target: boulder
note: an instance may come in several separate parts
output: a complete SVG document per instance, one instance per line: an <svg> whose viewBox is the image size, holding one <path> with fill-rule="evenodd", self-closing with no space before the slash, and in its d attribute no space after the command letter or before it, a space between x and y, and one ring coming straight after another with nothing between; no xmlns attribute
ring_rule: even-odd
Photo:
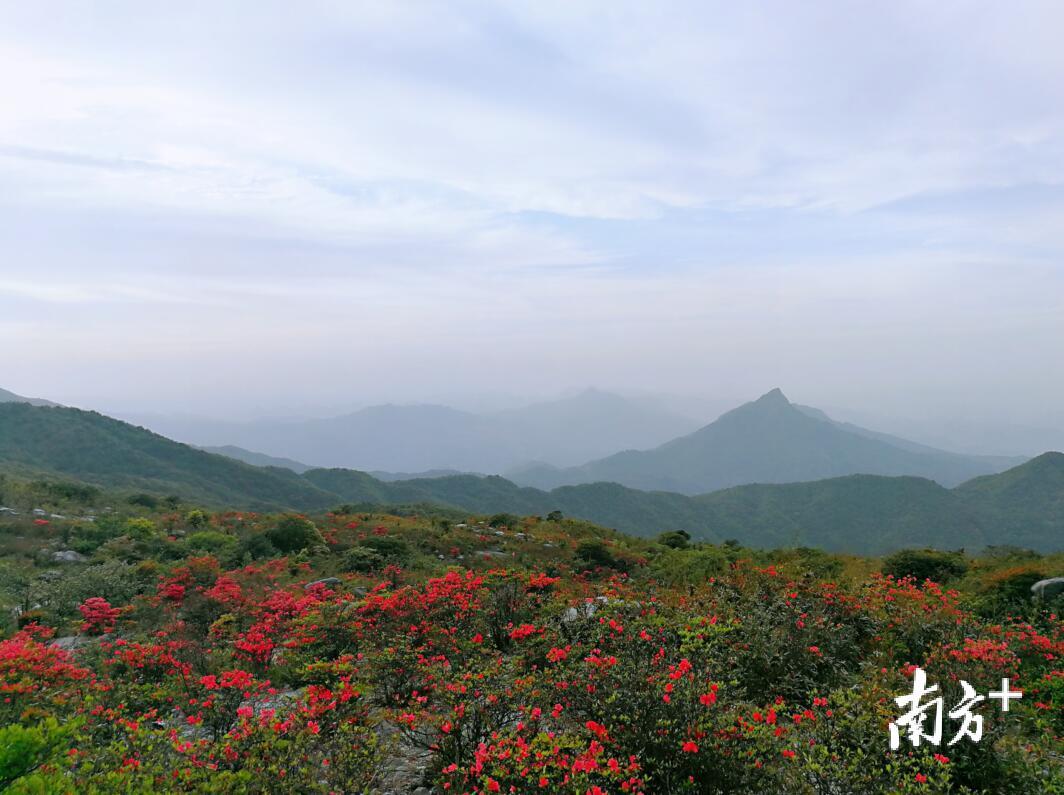
<svg viewBox="0 0 1064 795"><path fill-rule="evenodd" d="M61 550L53 553L52 558L55 562L62 563L78 563L85 562L88 558L73 550Z"/></svg>
<svg viewBox="0 0 1064 795"><path fill-rule="evenodd" d="M342 585L342 581L335 577L327 577L308 583L304 585L304 590L309 590L316 586L320 585L332 589Z"/></svg>
<svg viewBox="0 0 1064 795"><path fill-rule="evenodd" d="M1056 577L1039 581L1032 585L1031 589L1033 597L1036 601L1041 601L1045 602L1050 601L1064 594L1064 577Z"/></svg>

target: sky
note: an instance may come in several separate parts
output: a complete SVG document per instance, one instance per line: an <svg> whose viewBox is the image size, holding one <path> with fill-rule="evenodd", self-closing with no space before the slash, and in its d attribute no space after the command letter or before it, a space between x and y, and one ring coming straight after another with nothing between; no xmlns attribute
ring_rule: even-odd
<svg viewBox="0 0 1064 795"><path fill-rule="evenodd" d="M522 2L0 2L0 387L100 409L242 415L320 410L379 402L527 400L587 387L749 400L777 385L799 402L900 416L1064 425L1064 12L1059 2L734 3Z"/></svg>

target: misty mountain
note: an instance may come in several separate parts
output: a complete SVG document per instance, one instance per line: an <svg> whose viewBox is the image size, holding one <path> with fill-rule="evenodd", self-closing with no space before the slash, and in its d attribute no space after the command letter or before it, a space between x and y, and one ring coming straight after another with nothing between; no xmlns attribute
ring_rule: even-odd
<svg viewBox="0 0 1064 795"><path fill-rule="evenodd" d="M7 390L0 388L0 403L7 403L11 402L20 403L25 403L36 406L56 406L57 404L47 400L36 398L29 398L21 396Z"/></svg>
<svg viewBox="0 0 1064 795"><path fill-rule="evenodd" d="M570 466L626 448L653 446L697 427L697 423L647 401L637 401L594 389L567 398L496 413L474 413L437 405L381 405L333 418L242 422L200 421L193 418L138 417L133 420L181 441L205 447L233 446L279 458L313 462L320 466L396 472L420 472L435 470L499 473L529 461L543 461L553 465Z"/></svg>
<svg viewBox="0 0 1064 795"><path fill-rule="evenodd" d="M1016 461L950 453L843 423L837 423L818 410L791 404L780 390L776 389L723 415L718 420L690 434L645 451L629 450L576 467L561 469L541 465L519 468L506 473L518 483L544 488L607 481L635 488L698 494L750 483L791 483L860 474L924 477L950 487L976 476L1000 471Z"/></svg>
<svg viewBox="0 0 1064 795"><path fill-rule="evenodd" d="M255 510L321 510L343 502L368 505L435 505L484 514L502 512L543 515L553 510L636 534L653 536L664 530L684 529L695 538L716 541L732 537L752 546L814 546L832 550L875 554L906 546L967 547L973 550L987 544L1015 544L1048 551L1064 546L1064 454L1049 453L1000 474L977 478L951 491L925 478L858 475L801 483L741 486L695 497L661 491L640 491L610 482L561 487L549 492L516 484L501 477L465 475L385 482L363 472L345 469L310 469L301 476L287 469L257 467L166 439L152 432L96 413L61 407L36 407L22 403L0 403L0 470L30 477L69 479L124 490L178 495L195 504Z"/></svg>
<svg viewBox="0 0 1064 795"><path fill-rule="evenodd" d="M228 457L246 463L261 467L275 467L287 469L300 474L313 467L291 459L271 456L231 445L216 447L203 447L197 448L207 452Z"/></svg>

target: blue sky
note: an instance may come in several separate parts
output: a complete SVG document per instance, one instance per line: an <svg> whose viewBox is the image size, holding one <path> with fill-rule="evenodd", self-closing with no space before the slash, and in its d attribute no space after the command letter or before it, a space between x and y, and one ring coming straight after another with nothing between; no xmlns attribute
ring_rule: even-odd
<svg viewBox="0 0 1064 795"><path fill-rule="evenodd" d="M1010 421L1064 423L1064 51L1058 44L1064 13L1059 3L471 3L53 3L6 3L0 11L0 335L5 388L98 407L224 412L459 398L495 391L532 397L587 386L746 398L778 385L798 400L898 415L991 417Z"/></svg>

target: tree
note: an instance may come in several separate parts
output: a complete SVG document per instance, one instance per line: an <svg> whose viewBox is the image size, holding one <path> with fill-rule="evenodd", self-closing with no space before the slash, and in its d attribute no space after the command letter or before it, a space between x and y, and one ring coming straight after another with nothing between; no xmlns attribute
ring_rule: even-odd
<svg viewBox="0 0 1064 795"><path fill-rule="evenodd" d="M265 533L268 539L276 549L283 553L291 553L325 542L313 523L301 516L290 515L285 517L273 528Z"/></svg>
<svg viewBox="0 0 1064 795"><path fill-rule="evenodd" d="M908 549L899 551L885 558L881 571L896 578L912 577L918 582L929 580L940 583L964 574L968 567L962 555L957 552L943 552L931 549L918 550Z"/></svg>
<svg viewBox="0 0 1064 795"><path fill-rule="evenodd" d="M689 546L690 538L690 534L682 530L677 531L667 531L660 534L657 539L658 543L674 549L685 549Z"/></svg>

